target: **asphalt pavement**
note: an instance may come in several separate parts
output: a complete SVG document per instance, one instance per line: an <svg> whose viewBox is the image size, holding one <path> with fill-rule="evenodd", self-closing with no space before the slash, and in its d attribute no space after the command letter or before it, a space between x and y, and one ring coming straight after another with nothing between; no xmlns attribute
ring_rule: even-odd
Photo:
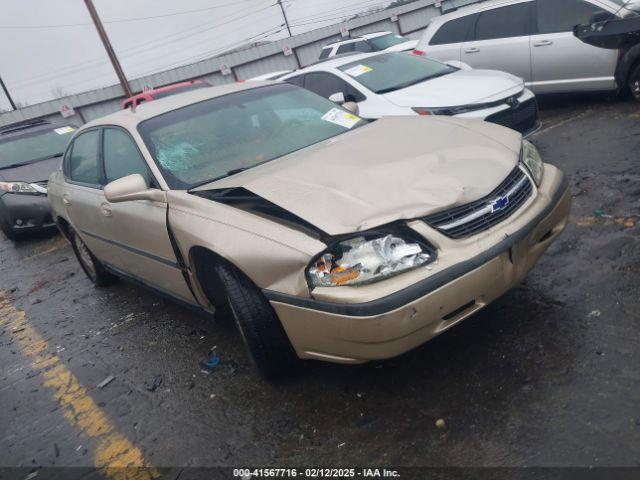
<svg viewBox="0 0 640 480"><path fill-rule="evenodd" d="M605 96L542 98L542 129L532 137L546 161L562 168L570 178L574 202L570 225L521 285L467 321L420 348L396 359L355 367L306 362L297 374L277 382L264 382L252 367L231 321L213 322L127 282L96 290L85 277L66 242L56 234L38 236L16 244L0 238L0 467L24 467L19 473L42 472L39 467L77 467L143 465L152 468L269 465L373 466L640 467L640 104ZM210 374L203 373L198 364L213 350L222 362ZM105 477L122 478L119 470L103 470Z"/></svg>

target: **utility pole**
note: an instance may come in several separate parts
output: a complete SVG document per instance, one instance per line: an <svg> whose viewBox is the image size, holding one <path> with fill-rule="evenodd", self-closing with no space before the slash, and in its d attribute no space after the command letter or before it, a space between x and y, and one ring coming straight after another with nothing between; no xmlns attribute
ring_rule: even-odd
<svg viewBox="0 0 640 480"><path fill-rule="evenodd" d="M10 95L8 90L1 77L0 78L0 85L6 96L13 110L17 109L15 104L11 96Z"/></svg>
<svg viewBox="0 0 640 480"><path fill-rule="evenodd" d="M131 89L124 73L109 40L106 32L94 6L92 0L84 0L93 22L94 23L99 35L108 55L120 83L127 97L131 97L133 95Z"/></svg>
<svg viewBox="0 0 640 480"><path fill-rule="evenodd" d="M292 37L292 33L290 28L288 20L284 7L282 3L282 0L277 0L277 4L278 4L282 12L282 13L285 23L287 29L290 37Z"/></svg>

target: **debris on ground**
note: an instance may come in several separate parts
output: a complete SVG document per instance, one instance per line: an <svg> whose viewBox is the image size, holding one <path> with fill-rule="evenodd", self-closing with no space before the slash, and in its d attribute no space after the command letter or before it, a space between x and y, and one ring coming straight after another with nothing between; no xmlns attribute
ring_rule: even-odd
<svg viewBox="0 0 640 480"><path fill-rule="evenodd" d="M601 316L601 311L599 310L593 310L586 316L590 318L599 317Z"/></svg>
<svg viewBox="0 0 640 480"><path fill-rule="evenodd" d="M155 376L151 385L148 385L145 381L145 389L151 392L154 392L161 386L163 382L163 378L162 374L159 374Z"/></svg>
<svg viewBox="0 0 640 480"><path fill-rule="evenodd" d="M199 362L199 366L204 372L209 373L213 371L219 364L220 366L221 361L220 357L212 353L205 359Z"/></svg>
<svg viewBox="0 0 640 480"><path fill-rule="evenodd" d="M105 387L115 379L116 377L112 375L109 375L109 376L99 383L97 386L98 389L101 389Z"/></svg>
<svg viewBox="0 0 640 480"><path fill-rule="evenodd" d="M12 330L12 333L18 333L24 331L26 327L17 327Z"/></svg>
<svg viewBox="0 0 640 480"><path fill-rule="evenodd" d="M444 420L445 419L440 418L435 422L435 426L439 429L442 430L446 428L446 424Z"/></svg>

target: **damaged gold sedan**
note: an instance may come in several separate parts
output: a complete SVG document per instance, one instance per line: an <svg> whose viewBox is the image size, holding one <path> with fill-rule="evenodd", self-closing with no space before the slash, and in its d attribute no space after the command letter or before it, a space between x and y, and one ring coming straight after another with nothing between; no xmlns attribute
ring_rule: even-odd
<svg viewBox="0 0 640 480"><path fill-rule="evenodd" d="M349 363L394 357L423 343L473 314L520 282L565 227L571 206L565 178L556 167L543 163L535 147L512 130L479 121L436 117L390 117L370 122L310 92L289 84L247 83L203 89L160 100L90 122L76 133L65 154L62 170L53 174L48 185L55 221L72 246L84 271L96 285L106 285L121 276L209 313L226 308L234 318L257 368L268 377L284 372L300 358Z"/></svg>

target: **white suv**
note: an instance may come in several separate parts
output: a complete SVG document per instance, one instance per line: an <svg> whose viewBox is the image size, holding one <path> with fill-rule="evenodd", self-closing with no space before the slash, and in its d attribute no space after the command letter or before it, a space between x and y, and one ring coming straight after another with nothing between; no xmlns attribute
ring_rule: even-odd
<svg viewBox="0 0 640 480"><path fill-rule="evenodd" d="M393 33L389 31L382 31L373 33L365 34L355 38L351 38L326 45L320 53L319 60L322 60L343 54L357 52L366 53L378 51L409 51L414 49L419 41L411 40L405 37Z"/></svg>
<svg viewBox="0 0 640 480"><path fill-rule="evenodd" d="M619 59L619 51L595 47L582 42L572 34L574 26L603 20L621 18L635 14L632 5L625 0L493 0L473 5L435 18L428 26L414 53L446 61L454 60L463 62L475 68L503 70L523 78L527 86L537 93L548 93L599 90L613 90L619 87L623 88L633 84L632 76L639 73L640 51L633 54L634 58Z"/></svg>

